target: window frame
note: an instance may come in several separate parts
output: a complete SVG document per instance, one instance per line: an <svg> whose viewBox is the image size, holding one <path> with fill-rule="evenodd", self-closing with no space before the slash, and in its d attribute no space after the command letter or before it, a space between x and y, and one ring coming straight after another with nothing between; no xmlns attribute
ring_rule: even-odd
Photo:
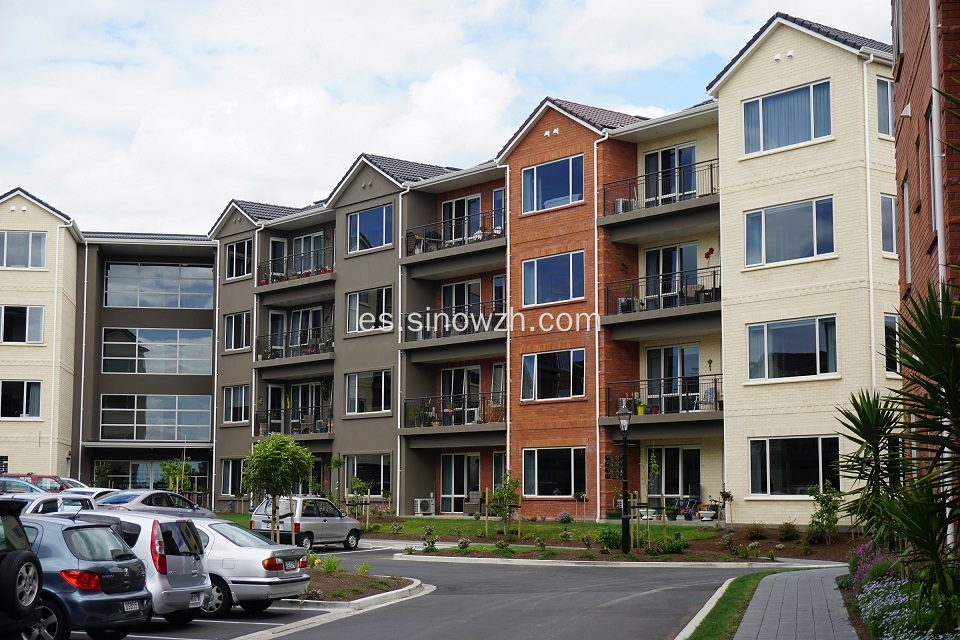
<svg viewBox="0 0 960 640"><path fill-rule="evenodd" d="M383 286L347 293L346 316L346 334L356 334L389 332L393 331L393 310L392 285ZM381 296L382 304L382 310L380 314L374 316L375 327L361 328L361 320L368 312L360 313L361 297L366 293L368 297L372 293ZM351 305L352 299L356 299L356 305Z"/></svg>
<svg viewBox="0 0 960 640"><path fill-rule="evenodd" d="M820 491L824 489L824 476L823 441L828 439L837 441L838 462L841 456L840 449L840 435L800 435L773 437L760 437L748 438L748 464L749 496L780 498L798 496L809 497L805 490L803 494L771 493L770 452L770 441L778 441L809 439L817 439L817 459L816 463L818 471ZM753 453L752 449L755 442L764 442L764 468L763 472L766 478L766 491L762 493L753 492L754 484ZM832 487L837 490L842 490L841 486L843 479L838 471L838 486Z"/></svg>
<svg viewBox="0 0 960 640"><path fill-rule="evenodd" d="M746 157L785 149L789 149L812 143L817 140L830 139L833 135L833 122L832 118L833 102L832 81L828 79L815 81L746 99L741 102L741 120L743 144L743 152ZM810 137L802 141L776 147L766 148L763 133L763 103L764 99L802 89L808 89L810 105ZM816 119L813 87L827 84L830 101L830 109L828 115L829 133L816 137ZM746 105L757 102L758 106L757 116L758 122L759 149L752 151L747 150L747 126Z"/></svg>
<svg viewBox="0 0 960 640"><path fill-rule="evenodd" d="M785 265L794 264L815 259L822 259L837 255L836 217L833 205L833 195L820 197L769 206L744 212L744 267L749 269L777 265ZM810 204L813 246L813 255L774 261L767 261L767 213L779 209L800 205ZM830 230L832 250L822 252L818 251L817 207L818 203L830 201ZM760 231L761 246L759 262L750 262L750 240L749 223L751 216L759 216L761 226Z"/></svg>
<svg viewBox="0 0 960 640"><path fill-rule="evenodd" d="M358 211L347 214L347 252L349 256L366 252L379 250L393 246L394 242L393 215L393 202ZM382 244L375 245L365 248L360 248L360 215L372 213L381 210L381 227L383 231L381 238ZM356 220L356 235L353 234Z"/></svg>
<svg viewBox="0 0 960 640"><path fill-rule="evenodd" d="M99 427L98 434L101 440L115 442L207 442L212 441L214 427L213 423L214 417L213 396L200 394L165 394L147 393L143 394L129 393L105 393L100 395L98 423ZM137 437L137 430L143 428L145 437L147 428L172 428L177 436L182 429L207 428L206 438L197 438L177 437L172 439ZM138 421L139 414L146 414L151 411L175 412L177 421L173 424L153 424L147 418L142 422ZM175 398L175 409L139 408L140 398ZM180 422L182 412L208 413L208 420L205 426ZM111 412L129 412L133 414L132 423L120 422L108 422L105 426L104 411ZM133 408L104 408L104 399L109 397L114 398L133 398ZM108 438L103 435L104 426L118 428L130 428L134 437L126 438ZM202 398L207 400L210 409L200 409L180 408L181 398L188 399Z"/></svg>
<svg viewBox="0 0 960 640"><path fill-rule="evenodd" d="M521 474L521 489L523 497L540 498L572 498L577 492L586 492L586 476L587 470L585 446L559 446L557 447L531 447L523 448L521 452L522 469ZM563 450L569 451L570 461L570 478L571 492L567 494L552 493L548 494L539 494L539 487L540 482L539 473L539 452L548 450L552 451ZM579 488L577 479L576 459L574 451L583 451L583 467L582 474L583 486ZM534 493L528 493L527 488L528 473L527 454L533 452L532 478Z"/></svg>
<svg viewBox="0 0 960 640"><path fill-rule="evenodd" d="M249 423L250 419L250 384L240 384L238 385L226 385L222 387L223 393L223 407L222 420L224 424L242 424ZM236 396L239 391L241 403L238 407L235 402ZM235 410L240 408L240 419L235 419Z"/></svg>
<svg viewBox="0 0 960 640"><path fill-rule="evenodd" d="M164 327L124 327L104 326L101 332L101 373L115 375L150 375L167 376L171 375L192 376L210 376L213 372L213 331L208 329L195 329ZM175 331L177 335L176 349L177 353L176 358L159 358L155 361L172 361L176 363L176 371L168 372L162 372L140 371L140 363L150 362L150 360L142 357L138 354L132 358L128 356L107 356L106 352L108 344L132 344L127 342L107 341L107 331L123 331L132 332L136 338L133 344L138 352L140 344L157 344L148 342L141 343L140 331ZM193 346L188 342L184 342L182 336L183 332L209 332L209 358L182 358L180 353L182 347ZM132 361L134 365L134 371L108 371L105 367L107 360L121 362ZM180 371L183 362L205 362L209 368L204 372Z"/></svg>
<svg viewBox="0 0 960 640"><path fill-rule="evenodd" d="M225 279L229 281L251 276L253 273L253 244L252 239L248 238L227 244L225 247L226 260L225 265ZM244 246L244 250L243 257L239 256L237 250L240 246ZM248 269L241 273L237 271L238 265L242 268Z"/></svg>
<svg viewBox="0 0 960 640"><path fill-rule="evenodd" d="M838 376L840 371L840 351L838 341L839 333L836 313L823 315L765 322L751 323L746 325L747 333L746 337L748 382L785 381L803 380ZM769 338L768 329L770 325L782 325L796 323L805 321L813 322L815 339L814 352L817 373L810 375L770 377ZM834 332L834 352L835 371L820 372L823 365L820 361L820 344L821 322L832 321ZM763 327L763 356L764 369L762 377L752 377L752 365L750 337L751 328Z"/></svg>
<svg viewBox="0 0 960 640"><path fill-rule="evenodd" d="M104 287L103 306L109 308L173 309L190 310L202 309L204 310L213 309L213 301L216 278L215 273L215 265L209 265L192 263L182 264L112 261L105 264L103 277ZM149 276L144 277L141 272L146 267L164 267L177 269L177 302L176 306L164 305L149 305L141 304L144 296L155 295L173 295L173 292L150 291L144 291L141 284L144 279L148 280L155 279ZM129 291L116 289L111 291L111 277L114 282L132 281L135 279L121 274L109 275L112 266L136 267L137 272L135 288ZM190 282L208 282L210 286L209 294L188 291L184 291L184 284ZM131 294L137 296L135 305L110 303L111 292L118 297L124 294ZM202 269L209 272L209 278L184 278L184 269ZM196 298L201 296L207 297L206 303L202 306L184 306L184 298Z"/></svg>
<svg viewBox="0 0 960 640"><path fill-rule="evenodd" d="M379 468L380 470L380 493L370 493L371 497L382 497L384 487L386 487L388 492L392 492L392 475L393 471L392 456L390 452L384 452L380 453L374 452L372 453L355 453L345 455L345 475L348 495L353 496L352 487L352 477L356 476L356 470L357 458L360 456L380 456ZM386 466L384 463L385 459L387 462ZM386 475L383 471L387 469Z"/></svg>
<svg viewBox="0 0 960 640"><path fill-rule="evenodd" d="M43 390L43 385L42 381L36 380L16 380L4 379L0 381L0 404L2 404L2 397L3 387L9 384L14 385L19 383L22 387L22 409L19 415L13 416L6 416L0 415L0 419L7 420L29 419L34 420L43 418ZM29 414L30 385L36 385L37 393L39 397L37 404L37 414L33 415Z"/></svg>
<svg viewBox="0 0 960 640"><path fill-rule="evenodd" d="M392 413L392 398L393 390L392 369L384 369L380 370L360 371L346 374L345 405L345 416L362 416L372 414L386 415ZM380 374L380 409L358 411L359 401L357 389L360 376L370 375L374 379L376 374ZM352 382L353 400L351 405L351 384Z"/></svg>
<svg viewBox="0 0 960 640"><path fill-rule="evenodd" d="M877 113L878 135L893 138L895 134L894 92L894 80L881 76L877 76ZM881 111L880 107L881 103L880 88L881 84L886 85L887 95L887 104L888 114L887 121L883 122L881 118ZM887 132L883 130L885 124L887 128Z"/></svg>
<svg viewBox="0 0 960 640"><path fill-rule="evenodd" d="M897 200L896 196L887 194L880 194L881 226L881 245L882 253L889 256L898 256L897 217ZM887 248L888 235L891 248ZM885 203L889 206L885 210ZM889 221L887 220L889 211Z"/></svg>
<svg viewBox="0 0 960 640"><path fill-rule="evenodd" d="M585 260L585 249L536 257L521 261L522 306L526 308L584 300L586 291L585 280L586 265ZM539 264L541 260L553 259L566 256L568 263L567 267L568 277L568 297L556 300L540 302L538 282L539 274ZM533 264L533 302L527 302L526 277L528 264ZM578 296L574 295L577 288L576 274L574 266L576 254L581 254L580 288L582 293Z"/></svg>
<svg viewBox="0 0 960 640"><path fill-rule="evenodd" d="M43 336L44 332L44 306L40 305L26 305L11 304L7 305L0 305L0 344L20 345L31 344L43 344L44 340ZM6 331L7 317L7 309L12 309L15 308L21 308L25 310L24 315L24 340L20 341L16 340L6 341L3 337ZM31 316L35 314L39 308L39 330L40 334L39 339L30 339Z"/></svg>
<svg viewBox="0 0 960 640"><path fill-rule="evenodd" d="M524 167L521 172L521 215L540 212L574 204L584 202L586 194L585 184L586 180L584 167L585 163L585 153L580 153ZM537 188L537 175L539 168L563 162L567 162L567 172L568 176L567 185L568 189L567 196L569 201L565 203L542 208L535 207L539 198ZM572 167L573 161L578 158L580 159L580 172L583 183L580 187L580 199L573 200L574 193L573 176L574 172ZM526 199L526 191L524 187L528 173L532 176L533 185L531 195L533 201L528 210Z"/></svg>
<svg viewBox="0 0 960 640"><path fill-rule="evenodd" d="M586 349L582 347L575 348L554 350L521 354L521 401L527 402L561 400L584 398L586 394ZM547 397L538 397L538 383L539 357L543 355L569 352L571 367L570 373L571 377L570 386L571 395L567 396ZM581 394L573 394L577 383L574 379L574 352L581 352L583 356L583 378L581 382ZM532 357L534 362L533 377L531 381L533 395L529 397L525 395L523 371L528 357Z"/></svg>
<svg viewBox="0 0 960 640"><path fill-rule="evenodd" d="M47 233L42 231L18 230L4 230L0 232L0 269L30 269L35 270L46 269L46 237ZM7 266L7 259L10 254L9 249L9 233L20 234L27 234L27 266ZM42 241L43 247L38 256L34 256L34 238L35 236ZM40 264L35 264L35 258L40 258L37 260Z"/></svg>
<svg viewBox="0 0 960 640"><path fill-rule="evenodd" d="M251 312L249 311L234 313L224 315L224 351L238 351L250 348L251 344L250 327ZM238 316L240 320L240 336L241 342L240 346L236 346L236 327Z"/></svg>
<svg viewBox="0 0 960 640"><path fill-rule="evenodd" d="M885 372L889 375L894 375L899 376L901 372L900 363L897 358L900 340L899 334L900 326L900 316L896 313L884 313L884 358Z"/></svg>
<svg viewBox="0 0 960 640"><path fill-rule="evenodd" d="M220 496L226 496L239 497L243 495L241 492L242 475L244 463L244 459L240 458L235 459L231 458L225 458L221 460L221 469ZM234 476L236 476L237 486L234 488ZM234 474L234 467L237 467L237 472ZM225 491L226 488L229 492Z"/></svg>

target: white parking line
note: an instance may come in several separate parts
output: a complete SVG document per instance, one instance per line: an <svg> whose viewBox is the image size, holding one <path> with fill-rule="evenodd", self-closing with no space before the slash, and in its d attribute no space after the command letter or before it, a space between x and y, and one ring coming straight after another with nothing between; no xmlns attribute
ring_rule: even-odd
<svg viewBox="0 0 960 640"><path fill-rule="evenodd" d="M286 622L266 622L242 621L238 620L234 621L228 620L204 619L203 622L206 623L231 624L256 625L273 626L281 626L288 623Z"/></svg>
<svg viewBox="0 0 960 640"><path fill-rule="evenodd" d="M386 546L381 548L359 549L353 550L331 551L323 555L335 554L337 555L353 553L360 553L376 551L392 550Z"/></svg>
<svg viewBox="0 0 960 640"><path fill-rule="evenodd" d="M126 637L129 638L141 638L149 640L215 640L217 639L201 638L195 638L173 637L160 636L148 635L139 635L131 634Z"/></svg>

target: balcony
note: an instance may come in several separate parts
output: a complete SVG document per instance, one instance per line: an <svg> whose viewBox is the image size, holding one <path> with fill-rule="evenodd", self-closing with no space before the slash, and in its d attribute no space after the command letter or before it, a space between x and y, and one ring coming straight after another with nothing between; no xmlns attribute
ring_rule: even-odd
<svg viewBox="0 0 960 640"><path fill-rule="evenodd" d="M502 392L447 395L405 399L401 434L415 439L408 444L413 448L424 448L501 446L505 443L506 429L506 394Z"/></svg>
<svg viewBox="0 0 960 640"><path fill-rule="evenodd" d="M604 184L602 217L597 220L598 226L608 228L612 241L639 243L643 238L655 233L665 239L698 232L719 230L719 161L715 159Z"/></svg>
<svg viewBox="0 0 960 640"><path fill-rule="evenodd" d="M501 209L484 212L474 213L444 221L435 222L409 229L405 237L405 256L400 262L410 267L412 277L435 280L505 267L505 212Z"/></svg>
<svg viewBox="0 0 960 640"><path fill-rule="evenodd" d="M720 330L721 279L719 266L703 269L613 281L606 285L603 326L610 328L613 339L650 339L662 337L675 337L698 332L715 332Z"/></svg>
<svg viewBox="0 0 960 640"><path fill-rule="evenodd" d="M413 312L404 315L403 340L401 348L407 350L411 363L442 362L504 355L508 319L504 300L495 300Z"/></svg>
<svg viewBox="0 0 960 640"><path fill-rule="evenodd" d="M318 250L285 256L258 263L258 288L281 289L297 286L301 284L320 282L334 279L334 248L330 246Z"/></svg>
<svg viewBox="0 0 960 640"><path fill-rule="evenodd" d="M256 360L253 364L254 369L261 370L262 380L293 380L303 376L317 373L317 364L326 365L326 368L332 368L335 357L333 324L311 329L271 334L258 337L256 343Z"/></svg>
<svg viewBox="0 0 960 640"><path fill-rule="evenodd" d="M602 425L614 425L618 424L617 413L622 406L631 411L631 423L651 428L642 434L646 437L682 437L686 435L722 435L723 404L722 373L708 375L615 382L607 385L604 416L600 421ZM654 432L659 426L663 429Z"/></svg>
<svg viewBox="0 0 960 640"><path fill-rule="evenodd" d="M263 437L273 433L280 433L297 437L301 436L305 439L331 439L333 434L333 409L331 404L311 407L261 410L256 412L256 422L258 426L258 436Z"/></svg>

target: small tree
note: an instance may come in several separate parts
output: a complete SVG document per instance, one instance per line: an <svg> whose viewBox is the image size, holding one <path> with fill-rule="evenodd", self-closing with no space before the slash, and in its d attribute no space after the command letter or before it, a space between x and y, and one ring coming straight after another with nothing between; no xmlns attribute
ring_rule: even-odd
<svg viewBox="0 0 960 640"><path fill-rule="evenodd" d="M512 519L513 515L517 508L518 501L517 500L518 496L517 491L520 486L521 482L520 478L513 475L508 469L504 474L501 486L493 490L487 508L488 512L496 517L501 518L504 526L504 535L507 535L509 528L509 523Z"/></svg>
<svg viewBox="0 0 960 640"><path fill-rule="evenodd" d="M309 477L313 463L313 456L307 448L297 444L289 435L274 433L255 445L250 455L244 460L241 484L244 492L267 495L271 502L271 539L278 541L277 527L278 521L278 504L280 496L289 495L302 478Z"/></svg>
<svg viewBox="0 0 960 640"><path fill-rule="evenodd" d="M94 472L95 484L99 487L107 487L109 480L110 466L106 464L100 464L95 467Z"/></svg>
<svg viewBox="0 0 960 640"><path fill-rule="evenodd" d="M180 493L188 491L192 488L191 473L192 475L192 466L190 463L190 458L164 461L159 463L160 470L166 484L168 490L176 493Z"/></svg>
<svg viewBox="0 0 960 640"><path fill-rule="evenodd" d="M812 485L808 488L808 492L813 498L817 506L811 517L808 536L818 539L822 539L826 544L832 544L832 534L837 532L837 526L841 501L841 493L832 486L828 479L824 484L823 492L818 485Z"/></svg>

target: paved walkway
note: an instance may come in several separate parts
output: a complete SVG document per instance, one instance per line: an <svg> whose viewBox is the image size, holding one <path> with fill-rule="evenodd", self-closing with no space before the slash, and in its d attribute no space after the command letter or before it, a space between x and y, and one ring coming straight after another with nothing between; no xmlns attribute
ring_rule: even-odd
<svg viewBox="0 0 960 640"><path fill-rule="evenodd" d="M786 572L770 576L761 580L733 640L857 640L856 632L850 622L841 594L836 588L835 578L846 572L846 568L834 568Z"/></svg>

